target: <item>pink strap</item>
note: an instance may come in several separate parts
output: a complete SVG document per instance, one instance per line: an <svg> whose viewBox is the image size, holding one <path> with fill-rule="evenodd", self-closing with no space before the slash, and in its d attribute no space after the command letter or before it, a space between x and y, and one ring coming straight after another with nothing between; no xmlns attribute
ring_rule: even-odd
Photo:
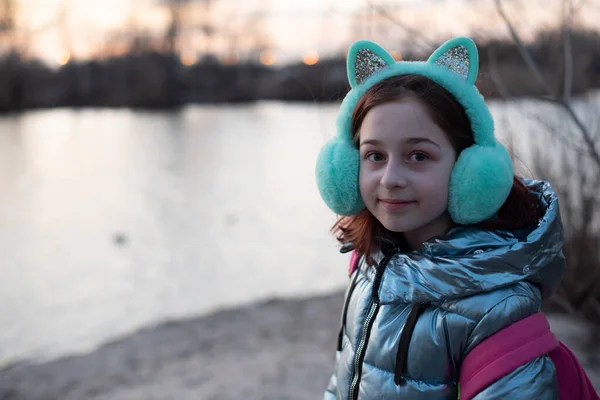
<svg viewBox="0 0 600 400"><path fill-rule="evenodd" d="M559 342L551 331L547 320L543 313L538 313L510 325L486 339L474 348L463 361L460 373L460 400L468 400L491 384L519 367L536 358L551 351L559 346Z"/></svg>
<svg viewBox="0 0 600 400"><path fill-rule="evenodd" d="M600 399L587 375L578 360L575 354L564 344L560 343L560 347L551 351L550 356L555 365L557 373L557 377L560 395L559 400L570 400L574 399L581 400L598 400Z"/></svg>
<svg viewBox="0 0 600 400"><path fill-rule="evenodd" d="M352 251L350 260L350 264L349 275L353 275L351 274L356 270L358 266L359 256L357 252L356 251Z"/></svg>

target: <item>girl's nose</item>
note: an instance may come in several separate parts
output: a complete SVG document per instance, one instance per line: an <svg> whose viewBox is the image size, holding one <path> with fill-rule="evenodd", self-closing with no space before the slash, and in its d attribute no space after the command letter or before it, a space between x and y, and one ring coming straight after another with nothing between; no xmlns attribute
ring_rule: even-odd
<svg viewBox="0 0 600 400"><path fill-rule="evenodd" d="M398 187L405 187L407 184L407 180L405 172L403 168L395 163L389 162L386 167L383 175L381 181L381 185L388 189L392 189Z"/></svg>

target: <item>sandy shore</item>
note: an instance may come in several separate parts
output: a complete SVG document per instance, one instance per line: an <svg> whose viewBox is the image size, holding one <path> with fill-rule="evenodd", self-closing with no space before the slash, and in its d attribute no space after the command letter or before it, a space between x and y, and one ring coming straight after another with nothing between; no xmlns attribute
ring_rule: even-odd
<svg viewBox="0 0 600 400"><path fill-rule="evenodd" d="M107 344L91 354L66 358L39 365L19 365L0 371L0 400L55 400L109 399L113 400L192 399L320 399L331 372L340 311L342 306L343 292L324 297L298 300L275 300L238 309L222 311L206 317L169 323L139 332L123 339ZM600 389L600 368L592 368L591 363L598 365L600 349L584 350L583 345L588 340L589 332L570 318L553 316L550 323L560 339L574 348L593 377L595 386Z"/></svg>

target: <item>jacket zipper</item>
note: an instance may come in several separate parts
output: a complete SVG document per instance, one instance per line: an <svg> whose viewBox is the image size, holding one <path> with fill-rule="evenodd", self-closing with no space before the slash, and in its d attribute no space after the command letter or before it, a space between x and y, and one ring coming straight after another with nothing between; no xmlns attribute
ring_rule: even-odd
<svg viewBox="0 0 600 400"><path fill-rule="evenodd" d="M373 284L371 300L369 303L369 310L362 329L360 341L355 354L353 374L351 381L349 396L351 400L358 400L358 393L362 371L362 365L366 352L367 345L372 327L373 324L379 310L380 303L378 293L383 273L387 264L395 253L395 252L382 260L378 266L376 276Z"/></svg>
<svg viewBox="0 0 600 400"><path fill-rule="evenodd" d="M353 377L350 389L350 399L355 400L358 398L358 386L360 382L360 377L362 373L362 364L366 351L366 345L372 324L379 308L379 301L375 302L371 302L369 312L362 330L361 339L355 355Z"/></svg>

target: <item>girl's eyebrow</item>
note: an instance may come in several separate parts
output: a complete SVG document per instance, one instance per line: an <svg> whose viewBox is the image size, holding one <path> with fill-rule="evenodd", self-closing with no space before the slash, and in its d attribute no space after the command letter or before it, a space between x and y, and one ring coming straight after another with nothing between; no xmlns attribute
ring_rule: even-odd
<svg viewBox="0 0 600 400"><path fill-rule="evenodd" d="M435 142L430 139L422 137L415 137L413 138L409 138L405 140L405 143L414 145L415 144L423 143L423 142L432 144L439 148L441 148L442 147ZM360 143L361 148L364 145L376 145L374 146L382 145L382 142L376 139L370 139Z"/></svg>
<svg viewBox="0 0 600 400"><path fill-rule="evenodd" d="M405 140L406 143L411 144L417 144L425 142L428 143L432 144L438 147L439 148L441 148L441 146L437 144L437 143L430 139L421 137L416 137L414 138L409 138Z"/></svg>
<svg viewBox="0 0 600 400"><path fill-rule="evenodd" d="M382 142L376 139L370 139L360 143L360 147L362 147L364 145L373 145L375 146L382 145Z"/></svg>

